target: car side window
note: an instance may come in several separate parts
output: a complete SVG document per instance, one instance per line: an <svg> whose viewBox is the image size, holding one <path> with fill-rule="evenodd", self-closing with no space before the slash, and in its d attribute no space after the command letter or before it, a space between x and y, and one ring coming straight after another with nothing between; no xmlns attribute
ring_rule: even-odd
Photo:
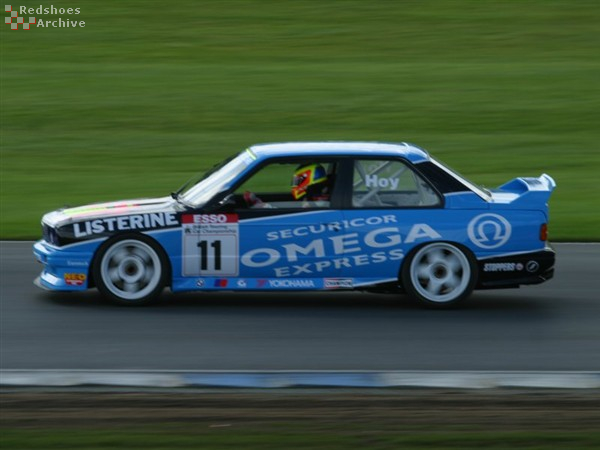
<svg viewBox="0 0 600 450"><path fill-rule="evenodd" d="M261 209L284 208L329 208L338 163L328 161L316 162L308 160L277 162L270 163L260 169L247 180L235 191L234 196L237 205L243 208Z"/></svg>
<svg viewBox="0 0 600 450"><path fill-rule="evenodd" d="M433 207L441 204L440 198L427 182L408 165L400 160L376 160L367 159L355 161L354 166L352 196L352 206L356 208L374 208L423 207Z"/></svg>

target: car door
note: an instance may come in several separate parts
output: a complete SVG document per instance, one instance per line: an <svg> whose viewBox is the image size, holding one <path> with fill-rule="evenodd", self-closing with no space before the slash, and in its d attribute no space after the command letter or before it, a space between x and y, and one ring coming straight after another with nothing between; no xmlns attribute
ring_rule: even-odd
<svg viewBox="0 0 600 450"><path fill-rule="evenodd" d="M346 247L345 259L341 276L352 279L353 285L365 285L397 281L400 266L403 259L413 246L425 241L440 238L433 219L441 212L442 200L438 193L404 160L399 158L366 158L356 158L353 162L352 175L349 180L347 204L343 212L346 229L344 240L353 244Z"/></svg>
<svg viewBox="0 0 600 450"><path fill-rule="evenodd" d="M323 287L323 278L335 278L341 274L342 266L331 257L339 247L334 239L339 233L343 217L340 209L336 207L340 201L336 191L336 174L339 163L335 159L274 158L261 165L250 177L235 188L230 201L233 205L231 220L237 220L238 246L237 276L245 287L265 288L314 289ZM295 179L308 174L316 182L310 192L299 192L300 186L293 186ZM307 180L306 187L310 184Z"/></svg>

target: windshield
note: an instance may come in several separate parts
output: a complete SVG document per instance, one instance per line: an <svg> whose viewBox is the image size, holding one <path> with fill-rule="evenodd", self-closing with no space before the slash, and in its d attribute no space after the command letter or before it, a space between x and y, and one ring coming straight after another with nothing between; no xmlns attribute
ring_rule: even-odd
<svg viewBox="0 0 600 450"><path fill-rule="evenodd" d="M182 202L191 206L198 207L205 204L218 193L225 189L234 180L254 161L247 152L243 152L233 157L230 157L207 172L198 180L194 182L186 184L180 191L182 192L179 198Z"/></svg>
<svg viewBox="0 0 600 450"><path fill-rule="evenodd" d="M482 187L475 184L464 177L454 170L450 168L444 164L430 157L431 162L457 179L463 184L478 195L484 200L489 201L491 197L490 192L486 189Z"/></svg>

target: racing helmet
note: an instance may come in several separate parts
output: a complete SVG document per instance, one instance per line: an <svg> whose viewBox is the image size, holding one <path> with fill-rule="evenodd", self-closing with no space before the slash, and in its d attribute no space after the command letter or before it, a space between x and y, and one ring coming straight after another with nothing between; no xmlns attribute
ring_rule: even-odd
<svg viewBox="0 0 600 450"><path fill-rule="evenodd" d="M298 167L294 173L292 181L292 195L296 201L306 196L308 189L327 181L327 173L321 164L306 164Z"/></svg>

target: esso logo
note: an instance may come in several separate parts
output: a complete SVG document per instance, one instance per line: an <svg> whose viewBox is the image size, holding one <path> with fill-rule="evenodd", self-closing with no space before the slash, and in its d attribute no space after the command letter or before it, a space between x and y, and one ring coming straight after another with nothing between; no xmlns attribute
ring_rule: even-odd
<svg viewBox="0 0 600 450"><path fill-rule="evenodd" d="M224 214L206 214L202 215L194 215L194 223L201 224L210 224L227 223L227 216Z"/></svg>
<svg viewBox="0 0 600 450"><path fill-rule="evenodd" d="M495 249L505 244L510 238L512 230L510 223L502 216L496 214L486 213L475 217L470 222L468 226L468 235L470 240L477 246L484 249Z"/></svg>

